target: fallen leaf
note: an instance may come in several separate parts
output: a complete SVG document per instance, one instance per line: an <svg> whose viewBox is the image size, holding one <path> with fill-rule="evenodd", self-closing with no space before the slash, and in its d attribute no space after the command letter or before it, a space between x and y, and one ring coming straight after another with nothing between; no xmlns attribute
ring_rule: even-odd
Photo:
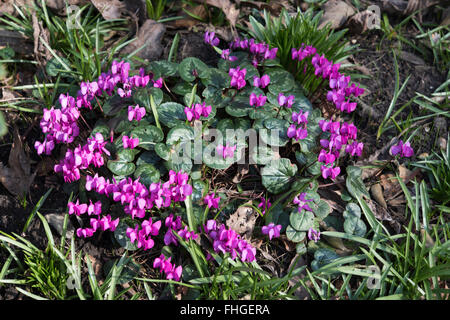
<svg viewBox="0 0 450 320"><path fill-rule="evenodd" d="M136 35L136 40L131 43L122 50L120 54L129 54L145 45L146 46L135 55L139 57L151 61L157 60L161 55L163 51L163 47L161 43L164 34L166 30L166 28L163 24L155 22L154 20L148 19L140 28Z"/></svg>
<svg viewBox="0 0 450 320"><path fill-rule="evenodd" d="M306 259L302 256L299 256L299 254L296 254L292 260L290 264L288 269L290 270L294 270L302 267L307 265ZM300 300L309 300L311 297L308 292L308 290L301 285L300 286L299 285L294 293L294 295ZM299 275L293 277L289 280L289 284L292 286L298 284L299 280L304 279L306 275L306 273L304 269Z"/></svg>
<svg viewBox="0 0 450 320"><path fill-rule="evenodd" d="M417 65L424 65L426 64L424 60L416 55L415 55L412 53L404 51L400 51L398 55L399 58L410 63Z"/></svg>
<svg viewBox="0 0 450 320"><path fill-rule="evenodd" d="M397 233L399 233L401 229L401 225L398 221L394 220L388 210L383 207L376 202L370 199L367 199L367 204L373 213L376 218L377 219L381 221L387 221L394 229Z"/></svg>
<svg viewBox="0 0 450 320"><path fill-rule="evenodd" d="M232 229L238 233L245 236L250 237L254 229L256 220L259 214L251 207L241 206L227 219L226 224L227 227Z"/></svg>
<svg viewBox="0 0 450 320"><path fill-rule="evenodd" d="M8 191L17 196L24 197L28 192L31 184L36 176L36 172L30 175L31 168L30 167L30 158L25 154L23 145L17 127L14 127L13 142L9 157L8 163L9 167L3 165L3 163L0 163L0 181L5 186Z"/></svg>
<svg viewBox="0 0 450 320"><path fill-rule="evenodd" d="M375 12L368 10L364 10L354 15L349 18L347 24L351 32L355 34L361 34L367 31L372 29L374 25L379 25L380 18Z"/></svg>
<svg viewBox="0 0 450 320"><path fill-rule="evenodd" d="M121 14L125 6L121 1L117 0L91 0L92 3L97 9L101 14L105 20L121 19Z"/></svg>
<svg viewBox="0 0 450 320"><path fill-rule="evenodd" d="M185 18L173 21L172 25L177 28L190 28L198 24L199 20L194 18L190 16L184 11L180 11L177 16L185 16ZM188 11L194 15L197 16L202 19L206 19L207 17L207 12L204 6L202 5L198 5L194 7L188 6L184 9Z"/></svg>
<svg viewBox="0 0 450 320"><path fill-rule="evenodd" d="M234 4L233 4L228 0L205 0L208 5L214 6L222 10L225 14L227 19L230 23L231 26L233 30L235 30L235 26L238 18L239 16L240 10L236 8Z"/></svg>
<svg viewBox="0 0 450 320"><path fill-rule="evenodd" d="M377 184L372 185L370 189L372 196L383 208L387 209L387 205L383 195L382 187L379 183L375 183Z"/></svg>
<svg viewBox="0 0 450 320"><path fill-rule="evenodd" d="M331 23L331 29L336 29L342 26L346 23L347 19L355 13L355 10L349 5L346 2L337 0L330 0L325 3L322 8L324 13L319 22L318 29L324 28L327 24Z"/></svg>
<svg viewBox="0 0 450 320"><path fill-rule="evenodd" d="M382 0L382 11L392 14L400 14L405 16L409 16L414 12L420 10L419 15L421 21L421 15L424 11L423 10L432 6L440 2L440 0Z"/></svg>
<svg viewBox="0 0 450 320"><path fill-rule="evenodd" d="M245 164L239 164L238 167L238 171L234 177L233 176L232 182L236 184L241 182L241 181L245 175L249 172L249 164L247 163Z"/></svg>

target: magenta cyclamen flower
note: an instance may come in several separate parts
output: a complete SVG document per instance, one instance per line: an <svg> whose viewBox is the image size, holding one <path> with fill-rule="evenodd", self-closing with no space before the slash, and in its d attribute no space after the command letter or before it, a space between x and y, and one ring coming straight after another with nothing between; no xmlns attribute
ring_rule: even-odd
<svg viewBox="0 0 450 320"><path fill-rule="evenodd" d="M237 59L237 57L235 56L230 56L231 52L230 49L224 49L223 51L222 49L221 57L222 59L232 61L236 61Z"/></svg>
<svg viewBox="0 0 450 320"><path fill-rule="evenodd" d="M334 180L339 175L340 171L340 167L331 167L331 168L324 165L321 166L322 176L325 180L326 179L329 177Z"/></svg>
<svg viewBox="0 0 450 320"><path fill-rule="evenodd" d="M111 231L115 231L119 222L119 218L112 220L111 216L110 215L106 215L101 218L92 218L90 219L90 223L91 227L89 228L78 228L76 232L78 237L84 237L84 238L93 236L94 233L99 229L102 231L110 230Z"/></svg>
<svg viewBox="0 0 450 320"><path fill-rule="evenodd" d="M401 157L410 157L414 155L414 151L412 147L410 146L410 142L403 143L403 142L401 139L398 144L391 147L390 151L393 156L397 155L397 154Z"/></svg>
<svg viewBox="0 0 450 320"><path fill-rule="evenodd" d="M220 201L220 197L214 197L215 195L215 193L212 193L205 196L204 201L204 203L208 205L208 208L214 207L214 208L218 209L219 201Z"/></svg>
<svg viewBox="0 0 450 320"><path fill-rule="evenodd" d="M293 203L298 205L298 211L300 212L303 210L312 211L311 207L307 203L313 201L313 199L306 199L306 193L304 192L295 197L293 201Z"/></svg>
<svg viewBox="0 0 450 320"><path fill-rule="evenodd" d="M246 74L246 69L240 69L239 65L235 68L230 68L229 73L230 78L231 76L231 81L230 85L233 87L235 87L239 90L246 86L245 76Z"/></svg>
<svg viewBox="0 0 450 320"><path fill-rule="evenodd" d="M159 268L161 273L165 272L166 276L166 279L171 280L179 281L181 277L182 273L182 266L176 266L170 262L171 258L169 256L168 260L162 253L159 257L155 259L153 264L153 268Z"/></svg>
<svg viewBox="0 0 450 320"><path fill-rule="evenodd" d="M70 202L68 204L69 212L68 210L69 215L74 214L78 216L79 216L87 212L88 207L87 204L79 204L79 200L77 200L76 203Z"/></svg>
<svg viewBox="0 0 450 320"><path fill-rule="evenodd" d="M223 157L223 159L229 158L233 158L234 157L234 153L237 147L236 145L232 147L227 143L226 142L226 146L220 145L219 144L216 148L216 151L219 155Z"/></svg>
<svg viewBox="0 0 450 320"><path fill-rule="evenodd" d="M197 103L193 104L191 108L187 107L185 107L184 111L186 115L188 121L197 120L199 120L202 115L206 119L210 114L212 110L212 106L206 106L206 105L205 101L201 104Z"/></svg>
<svg viewBox="0 0 450 320"><path fill-rule="evenodd" d="M123 148L127 148L134 149L139 143L139 138L134 138L126 136L122 136Z"/></svg>
<svg viewBox="0 0 450 320"><path fill-rule="evenodd" d="M273 223L269 223L269 225L265 226L262 227L262 233L269 236L269 240L272 240L272 238L276 238L280 236L280 232L282 227L282 225L276 225Z"/></svg>
<svg viewBox="0 0 450 320"><path fill-rule="evenodd" d="M253 84L256 87L264 88L268 86L270 83L270 79L269 75L265 74L267 75L263 75L260 79L260 77L254 77Z"/></svg>
<svg viewBox="0 0 450 320"><path fill-rule="evenodd" d="M270 200L269 198L265 199L264 197L261 197L261 201L258 206L258 208L263 208L261 212L264 215L267 209L269 209L271 206Z"/></svg>
<svg viewBox="0 0 450 320"><path fill-rule="evenodd" d="M208 220L204 228L204 229L207 234L213 241L213 245L214 251L218 253L221 252L224 254L226 253L230 253L231 259L235 259L239 255L242 262L251 262L255 260L256 253L256 249L252 246L246 241L241 238L235 231L231 229L227 229L223 223L219 228L215 220Z"/></svg>
<svg viewBox="0 0 450 320"><path fill-rule="evenodd" d="M307 112L303 113L303 111L300 111L300 113L293 112L292 115L292 119L294 123L294 124L290 125L287 131L287 136L290 138L294 138L297 140L295 141L301 140L306 138L308 134L307 129L308 117L309 113Z"/></svg>
<svg viewBox="0 0 450 320"><path fill-rule="evenodd" d="M286 104L286 108L291 108L294 102L295 97L292 95L291 95L287 97L282 93L280 92L277 99L278 99L278 102L279 106L285 106Z"/></svg>
<svg viewBox="0 0 450 320"><path fill-rule="evenodd" d="M308 231L308 236L309 240L314 240L312 241L317 242L319 239L320 241L320 231L317 230L317 231L312 228L311 227Z"/></svg>
<svg viewBox="0 0 450 320"><path fill-rule="evenodd" d="M219 40L216 36L215 38L215 32L211 32L207 31L204 36L204 41L209 44L213 46L218 46L219 42Z"/></svg>
<svg viewBox="0 0 450 320"><path fill-rule="evenodd" d="M261 94L258 96L257 97L255 93L251 93L249 98L249 102L250 106L260 107L264 105L266 102L267 98L265 95Z"/></svg>
<svg viewBox="0 0 450 320"><path fill-rule="evenodd" d="M135 105L137 106L129 106L128 109L128 120L131 121L135 120L139 121L146 115L146 111L145 107L139 107L139 105Z"/></svg>
<svg viewBox="0 0 450 320"><path fill-rule="evenodd" d="M143 250L149 250L154 246L154 242L151 236L158 236L161 225L161 220L157 221L153 223L151 218L147 219L149 220L144 220L141 225L141 229L139 231L139 227L137 224L134 229L132 228L127 228L126 233L132 244L137 241L137 248L143 248Z"/></svg>

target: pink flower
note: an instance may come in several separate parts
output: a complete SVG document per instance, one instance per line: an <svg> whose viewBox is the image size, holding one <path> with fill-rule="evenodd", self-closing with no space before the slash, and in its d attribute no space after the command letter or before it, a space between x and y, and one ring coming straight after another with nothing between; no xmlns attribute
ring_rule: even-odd
<svg viewBox="0 0 450 320"><path fill-rule="evenodd" d="M220 197L214 197L215 194L213 193L208 195L204 197L204 203L208 205L208 208L214 207L214 208L218 209L218 205L220 200Z"/></svg>
<svg viewBox="0 0 450 320"><path fill-rule="evenodd" d="M313 201L313 199L306 199L306 193L304 192L295 197L293 201L293 203L298 205L298 211L300 212L303 210L311 211L312 213L312 210L307 203Z"/></svg>
<svg viewBox="0 0 450 320"><path fill-rule="evenodd" d="M280 236L280 232L282 227L282 225L276 225L276 227L274 223L269 223L269 225L265 226L262 227L262 233L269 236L269 240L272 240L272 238L276 238Z"/></svg>
<svg viewBox="0 0 450 320"><path fill-rule="evenodd" d="M249 101L250 106L260 107L264 105L266 103L267 97L262 94L261 93L258 97L254 92L250 94Z"/></svg>
<svg viewBox="0 0 450 320"><path fill-rule="evenodd" d="M340 172L340 167L330 168L324 165L321 166L322 176L325 180L326 179L329 177L334 180L339 174Z"/></svg>
<svg viewBox="0 0 450 320"><path fill-rule="evenodd" d="M139 143L139 138L133 138L126 136L122 136L123 148L127 148L134 149Z"/></svg>
<svg viewBox="0 0 450 320"><path fill-rule="evenodd" d="M258 208L263 208L262 212L260 212L264 215L267 209L269 209L271 206L270 200L269 198L265 199L264 197L261 197L261 201L258 206Z"/></svg>
<svg viewBox="0 0 450 320"><path fill-rule="evenodd" d="M145 107L139 107L139 105L135 105L137 106L129 106L128 109L128 120L131 121L135 120L139 121L145 116L146 112L146 111Z"/></svg>
<svg viewBox="0 0 450 320"><path fill-rule="evenodd" d="M263 88L267 87L270 83L270 79L269 75L265 74L267 75L263 75L260 79L259 77L254 77L253 85L256 87L260 87Z"/></svg>
<svg viewBox="0 0 450 320"><path fill-rule="evenodd" d="M69 215L74 214L78 216L79 216L87 212L88 207L87 204L79 204L79 200L77 200L76 203L70 202L68 204L69 212L68 210Z"/></svg>
<svg viewBox="0 0 450 320"><path fill-rule="evenodd" d="M414 151L410 145L410 142L403 143L403 142L401 139L398 144L391 147L390 151L393 156L399 154L400 157L410 157L414 155Z"/></svg>
<svg viewBox="0 0 450 320"><path fill-rule="evenodd" d="M312 241L317 242L319 239L320 241L320 231L317 230L317 231L312 228L311 227L308 231L308 236L309 240L314 240Z"/></svg>
<svg viewBox="0 0 450 320"><path fill-rule="evenodd" d="M228 143L227 141L226 146L220 145L219 144L216 148L216 152L225 159L225 158L230 157L234 157L234 153L237 147L236 145L232 147L230 147Z"/></svg>

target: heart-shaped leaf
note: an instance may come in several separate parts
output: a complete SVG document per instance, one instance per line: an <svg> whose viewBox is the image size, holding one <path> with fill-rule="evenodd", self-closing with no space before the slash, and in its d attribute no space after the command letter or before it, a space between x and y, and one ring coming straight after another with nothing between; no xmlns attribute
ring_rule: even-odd
<svg viewBox="0 0 450 320"><path fill-rule="evenodd" d="M118 160L114 160L116 161L108 160L107 165L108 169L114 174L118 176L128 176L132 174L135 170L135 165L134 163Z"/></svg>
<svg viewBox="0 0 450 320"><path fill-rule="evenodd" d="M183 105L173 102L167 102L162 104L157 108L159 117L159 121L168 127L172 128L179 124L183 122L187 119L185 114Z"/></svg>
<svg viewBox="0 0 450 320"><path fill-rule="evenodd" d="M302 231L306 232L307 231L314 226L314 216L312 212L303 210L299 213L297 209L295 209L291 212L290 217L290 224L294 229L298 231Z"/></svg>
<svg viewBox="0 0 450 320"><path fill-rule="evenodd" d="M193 82L197 77L202 78L206 78L209 73L208 71L209 67L203 62L197 58L193 57L186 58L179 64L178 69L179 74L182 79L187 82Z"/></svg>
<svg viewBox="0 0 450 320"><path fill-rule="evenodd" d="M289 240L296 243L304 240L306 236L306 232L298 231L291 227L293 226L289 225L288 225L286 229L286 235Z"/></svg>
<svg viewBox="0 0 450 320"><path fill-rule="evenodd" d="M155 183L160 181L160 173L153 165L149 164L142 164L135 169L134 176L136 178L140 178L140 182L149 187L151 183Z"/></svg>
<svg viewBox="0 0 450 320"><path fill-rule="evenodd" d="M272 193L277 194L287 190L291 183L291 179L296 173L298 169L296 165L291 163L289 159L282 158L269 162L271 163L261 169L262 183L267 190Z"/></svg>

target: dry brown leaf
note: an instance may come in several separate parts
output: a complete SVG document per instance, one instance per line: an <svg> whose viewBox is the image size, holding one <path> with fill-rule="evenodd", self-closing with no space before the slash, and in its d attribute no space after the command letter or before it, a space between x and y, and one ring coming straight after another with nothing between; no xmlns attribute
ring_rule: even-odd
<svg viewBox="0 0 450 320"><path fill-rule="evenodd" d="M349 5L346 2L337 0L330 0L325 3L322 8L324 13L319 22L318 29L322 29L330 22L332 29L336 29L342 26L346 23L347 19L355 13L355 10Z"/></svg>
<svg viewBox="0 0 450 320"><path fill-rule="evenodd" d="M420 19L420 14L424 12L422 10L430 7L440 2L440 0L382 0L382 10L392 14L399 14L407 16L411 15L414 11L421 10L419 17Z"/></svg>
<svg viewBox="0 0 450 320"><path fill-rule="evenodd" d="M235 26L238 18L239 16L240 10L236 8L234 4L233 4L228 0L205 0L208 5L214 6L221 9L225 14L227 19L230 23L231 26L233 30L235 30Z"/></svg>
<svg viewBox="0 0 450 320"><path fill-rule="evenodd" d="M190 28L196 25L200 22L196 19L187 15L185 18L173 21L172 25L177 28ZM207 12L204 6L202 5L198 5L193 8L190 6L184 9L199 17L203 19L207 19ZM181 11L177 14L180 16L186 15L185 11Z"/></svg>
<svg viewBox="0 0 450 320"><path fill-rule="evenodd" d="M307 265L307 263L304 257L297 254L296 254L292 260L290 264L288 269L290 270L294 270L303 266ZM311 297L308 292L308 290L301 285L295 290L294 295L300 300L309 300ZM306 274L305 270L304 270L298 275L293 277L289 280L289 284L293 286L297 284L298 284L299 280L305 278Z"/></svg>
<svg viewBox="0 0 450 320"><path fill-rule="evenodd" d="M164 34L167 28L162 24L158 23L153 20L148 19L141 27L137 33L136 36L137 39L128 45L125 49L120 52L123 54L128 54L140 48L145 45L147 45L135 55L139 57L151 61L158 59L161 55L163 51L163 47L161 43Z"/></svg>
<svg viewBox="0 0 450 320"><path fill-rule="evenodd" d="M238 167L238 171L234 177L233 176L232 182L238 184L236 183L240 183L243 178L249 171L249 165L248 163L246 164L239 164Z"/></svg>
<svg viewBox="0 0 450 320"><path fill-rule="evenodd" d="M31 184L36 176L36 172L31 175L30 161L27 155L25 154L23 146L17 127L14 127L13 142L9 157L8 163L9 167L0 163L0 181L13 195L24 197L28 192Z"/></svg>
<svg viewBox="0 0 450 320"><path fill-rule="evenodd" d="M244 235L250 238L253 232L258 214L253 208L244 206L242 206L237 209L235 213L231 214L229 218L227 219L226 224L227 227L232 229L239 234ZM251 204L251 201L247 203L247 204Z"/></svg>
<svg viewBox="0 0 450 320"><path fill-rule="evenodd" d="M121 19L121 14L125 6L121 1L117 0L91 0L92 3L97 9L101 14L105 20Z"/></svg>
<svg viewBox="0 0 450 320"><path fill-rule="evenodd" d="M268 2L256 1L247 0L247 1L240 3L241 7L246 6L252 7L262 11L262 10L266 9L267 10L274 15L278 16L283 8L287 9L290 5L288 1L272 1Z"/></svg>
<svg viewBox="0 0 450 320"><path fill-rule="evenodd" d="M384 208L376 202L370 199L367 199L367 204L373 213L376 218L377 219L381 221L386 221L394 228L397 233L399 233L401 229L401 225L398 221L394 220L388 210Z"/></svg>
<svg viewBox="0 0 450 320"><path fill-rule="evenodd" d="M373 197L383 208L387 209L387 205L383 195L382 186L378 183L375 184L370 187L370 191Z"/></svg>
<svg viewBox="0 0 450 320"><path fill-rule="evenodd" d="M378 15L374 12L369 10L365 10L358 13L350 17L347 23L348 26L352 33L357 34L361 34L371 29L372 27L379 19Z"/></svg>

